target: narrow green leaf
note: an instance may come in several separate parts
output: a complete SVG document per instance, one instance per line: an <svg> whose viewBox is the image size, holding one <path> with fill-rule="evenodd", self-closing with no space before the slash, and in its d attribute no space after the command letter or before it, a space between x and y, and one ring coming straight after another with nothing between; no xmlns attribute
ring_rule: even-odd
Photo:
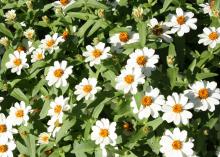
<svg viewBox="0 0 220 157"><path fill-rule="evenodd" d="M11 91L10 95L20 101L23 101L27 104L25 105L29 104L29 100L26 95L22 92L20 88L14 88L12 92Z"/></svg>
<svg viewBox="0 0 220 157"><path fill-rule="evenodd" d="M8 37L12 39L13 37L13 36L10 30L8 29L7 28L4 23L0 23L0 32L7 36Z"/></svg>

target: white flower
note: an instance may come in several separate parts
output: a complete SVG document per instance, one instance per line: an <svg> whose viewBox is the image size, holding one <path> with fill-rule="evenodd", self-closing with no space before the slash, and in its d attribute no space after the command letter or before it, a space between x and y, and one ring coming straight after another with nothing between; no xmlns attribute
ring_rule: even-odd
<svg viewBox="0 0 220 157"><path fill-rule="evenodd" d="M171 36L167 34L169 34L170 33L169 28L166 24L167 23L159 22L158 21L156 18L152 18L150 21L149 25L152 30L152 33L156 36L157 36L162 39L169 43L170 42L174 41L173 40ZM162 40L161 41L162 43Z"/></svg>
<svg viewBox="0 0 220 157"><path fill-rule="evenodd" d="M216 156L219 157L220 157L220 148L219 146L216 152Z"/></svg>
<svg viewBox="0 0 220 157"><path fill-rule="evenodd" d="M22 27L26 27L26 23L23 21L24 22L20 22L20 24Z"/></svg>
<svg viewBox="0 0 220 157"><path fill-rule="evenodd" d="M27 39L23 39L22 42L23 43L19 45L16 50L20 52L23 51L28 55L32 53L33 50L35 50L35 47L33 47L33 43Z"/></svg>
<svg viewBox="0 0 220 157"><path fill-rule="evenodd" d="M95 98L95 94L103 88L100 87L95 85L97 85L97 79L95 78L87 78L89 79L84 78L81 83L75 86L76 91L73 93L78 96L77 97L76 99L79 101L80 100L84 97L85 97L85 100L94 100Z"/></svg>
<svg viewBox="0 0 220 157"><path fill-rule="evenodd" d="M126 67L125 69L121 70L121 74L115 79L117 83L115 87L118 90L123 90L123 91L126 95L129 92L133 93L131 94L136 94L137 92L137 88L138 84L144 84L145 81L144 76L142 73L140 68L138 68Z"/></svg>
<svg viewBox="0 0 220 157"><path fill-rule="evenodd" d="M116 122L114 122L110 123L108 119L102 118L102 119L95 122L97 123L93 126L92 127L91 140L95 141L95 144L100 145L101 148L103 148L107 145L109 144L113 146L117 145L116 144L117 134L115 133L116 127Z"/></svg>
<svg viewBox="0 0 220 157"><path fill-rule="evenodd" d="M70 105L69 107L68 102L69 98L68 97L64 98L63 96L58 96L60 97L56 97L53 103L52 101L50 104L51 109L49 109L48 114L48 115L53 117L54 115L57 119L58 118L62 120L63 115L63 111L66 111L70 109Z"/></svg>
<svg viewBox="0 0 220 157"><path fill-rule="evenodd" d="M3 139L1 140L0 141L0 151L1 149L0 153L0 157L13 157L13 152L12 152L16 147L16 145L14 141L9 139Z"/></svg>
<svg viewBox="0 0 220 157"><path fill-rule="evenodd" d="M4 17L6 18L5 21L14 21L14 20L16 17L16 11L12 9L13 10L9 10L9 11L5 13Z"/></svg>
<svg viewBox="0 0 220 157"><path fill-rule="evenodd" d="M132 15L136 18L142 18L144 12L143 8L139 6L140 7L137 7L133 8L132 13Z"/></svg>
<svg viewBox="0 0 220 157"><path fill-rule="evenodd" d="M126 32L127 31L117 33L110 37L109 39L109 43L111 43L114 49L118 52L119 52L122 50L120 49L123 45L128 44L134 43L139 41L139 33L136 33L130 30L130 27L128 27L128 31Z"/></svg>
<svg viewBox="0 0 220 157"><path fill-rule="evenodd" d="M9 62L6 63L6 66L8 69L11 68L11 72L13 73L17 73L15 74L19 75L21 74L21 70L25 68L27 68L30 66L25 62L27 62L26 53L25 55L24 51L18 52L19 51L15 51L13 54L9 54L9 60L10 58Z"/></svg>
<svg viewBox="0 0 220 157"><path fill-rule="evenodd" d="M38 138L38 144L48 144L49 142L49 140L51 135L49 133L45 132L42 133L41 132Z"/></svg>
<svg viewBox="0 0 220 157"><path fill-rule="evenodd" d="M44 59L45 57L45 50L41 48L39 48L35 50L32 52L31 58L31 62L33 63Z"/></svg>
<svg viewBox="0 0 220 157"><path fill-rule="evenodd" d="M159 89L158 88L154 88L151 86L147 88L145 93L141 98L140 100L136 101L134 97L132 97L131 107L133 108L133 113L138 114L138 117L139 119L148 118L150 117L150 114L153 118L157 118L159 115L159 113L157 112L161 111L161 104L162 106L165 102L164 96L163 95L159 95L160 93Z"/></svg>
<svg viewBox="0 0 220 157"><path fill-rule="evenodd" d="M4 101L4 98L2 97L0 97L0 103ZM1 106L0 108L1 110Z"/></svg>
<svg viewBox="0 0 220 157"><path fill-rule="evenodd" d="M53 5L56 7L62 8L63 10L72 4L75 3L75 0L59 0L54 2L53 1Z"/></svg>
<svg viewBox="0 0 220 157"><path fill-rule="evenodd" d="M48 51L50 54L54 52L52 51L58 50L56 49L60 49L59 48L58 44L61 42L64 42L64 40L62 36L58 37L58 33L54 33L56 34L53 34L53 36L47 35L46 34L45 39L41 40L41 44L40 47Z"/></svg>
<svg viewBox="0 0 220 157"><path fill-rule="evenodd" d="M51 133L52 133L52 137L55 137L57 133L61 128L62 124L62 120L60 119L55 118L57 117L50 117L52 118L48 121L47 125L49 126L47 129L48 132Z"/></svg>
<svg viewBox="0 0 220 157"><path fill-rule="evenodd" d="M192 140L188 140L187 142L187 131L184 130L182 131L181 132L179 128L175 128L173 132L173 134L171 131L167 130L165 131L165 135L163 135L160 141L161 149L160 147L160 152L166 157L188 157L192 156L194 152L193 152L192 148L194 147Z"/></svg>
<svg viewBox="0 0 220 157"><path fill-rule="evenodd" d="M188 98L189 96L190 101L195 104L195 109L196 111L200 110L205 111L210 110L208 111L213 112L215 109L215 105L219 105L220 101L220 89L218 88L217 87L217 83L213 81L212 82L206 81L198 81L191 85L189 85L189 87L190 89L183 92L185 93Z"/></svg>
<svg viewBox="0 0 220 157"><path fill-rule="evenodd" d="M1 44L6 47L9 45L9 39L7 37L4 37L0 38L0 44Z"/></svg>
<svg viewBox="0 0 220 157"><path fill-rule="evenodd" d="M131 57L127 60L127 64L126 67L142 68L141 69L141 70L146 76L150 76L151 75L151 71L154 71L156 68L155 64L158 63L159 57L159 55L155 55L155 50L151 49L149 49L146 47L142 48L144 49L140 49L134 50L136 51L132 53L128 56Z"/></svg>
<svg viewBox="0 0 220 157"><path fill-rule="evenodd" d="M197 22L197 18L193 18L194 14L191 12L182 12L184 11L180 8L177 8L176 10L176 14L178 15L169 15L170 19L170 22L167 22L167 26L172 27L171 32L172 33L176 33L176 31L178 36L182 36L186 33L189 33L190 29L196 30L197 28L198 27L194 24Z"/></svg>
<svg viewBox="0 0 220 157"><path fill-rule="evenodd" d="M55 84L55 87L58 88L61 86L65 87L66 85L67 87L67 80L69 76L70 75L72 74L72 70L73 66L71 66L67 67L67 61L63 61L60 63L57 61L55 61L54 64L54 66L51 66L49 69L49 71L46 77L47 82L48 80L48 85L51 86Z"/></svg>
<svg viewBox="0 0 220 157"><path fill-rule="evenodd" d="M199 4L200 8L201 6L204 14L209 14L209 16L212 16L212 10L209 4L210 3L206 3L202 4Z"/></svg>
<svg viewBox="0 0 220 157"><path fill-rule="evenodd" d="M31 40L35 34L35 30L31 28L28 28L28 29L24 31L24 35L27 39Z"/></svg>
<svg viewBox="0 0 220 157"><path fill-rule="evenodd" d="M105 43L100 42L95 46L94 47L90 45L86 46L86 50L87 51L83 52L83 56L85 56L86 57L85 62L90 62L90 66L94 66L96 64L100 64L102 59L103 60L106 59L112 56L112 55L108 53L110 51L110 47L105 47Z"/></svg>
<svg viewBox="0 0 220 157"><path fill-rule="evenodd" d="M1 140L6 138L7 139L13 139L13 134L17 133L17 130L13 128L12 127L12 123L8 117L7 119L3 113L0 113L0 142Z"/></svg>
<svg viewBox="0 0 220 157"><path fill-rule="evenodd" d="M182 124L181 123L185 125L189 123L189 119L193 118L192 117L192 113L189 111L188 110L193 108L194 107L193 103L188 103L188 98L183 94L181 94L173 93L172 96L168 96L167 98L166 105L165 103L162 107L162 110L164 113L162 117L162 119L167 121L169 123L174 122L175 126L176 125Z"/></svg>
<svg viewBox="0 0 220 157"><path fill-rule="evenodd" d="M22 101L21 100L20 105L17 101L14 105L15 106L10 108L9 118L11 121L13 125L21 125L23 123L26 127L27 125L27 123L29 119L28 113L29 115L31 108L31 106L28 106L26 107L24 102Z"/></svg>
<svg viewBox="0 0 220 157"><path fill-rule="evenodd" d="M215 48L218 43L219 45L220 41L220 27L216 29L215 27L211 27L209 28L205 27L203 30L203 33L198 35L198 37L201 39L197 42L200 44L203 43L203 45L207 46L208 44L211 48Z"/></svg>

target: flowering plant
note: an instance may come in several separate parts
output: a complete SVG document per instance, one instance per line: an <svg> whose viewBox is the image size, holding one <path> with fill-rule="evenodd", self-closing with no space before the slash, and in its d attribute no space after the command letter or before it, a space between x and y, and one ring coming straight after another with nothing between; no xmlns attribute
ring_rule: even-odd
<svg viewBox="0 0 220 157"><path fill-rule="evenodd" d="M141 157L145 156L154 157L162 156L167 157L193 157L220 156L220 91L219 84L220 52L220 1L216 0L207 1L203 0L133 0L52 0L48 1L32 0L0 0L0 7L0 131L0 157L10 157L14 156L25 157L74 157L96 156L101 157Z"/></svg>

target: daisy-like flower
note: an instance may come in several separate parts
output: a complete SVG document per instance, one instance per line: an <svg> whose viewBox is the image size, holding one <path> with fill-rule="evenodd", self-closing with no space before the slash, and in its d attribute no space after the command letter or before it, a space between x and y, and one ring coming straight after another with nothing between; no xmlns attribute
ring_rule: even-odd
<svg viewBox="0 0 220 157"><path fill-rule="evenodd" d="M72 70L73 66L71 66L67 67L67 61L63 61L60 63L57 61L55 61L54 64L54 66L51 66L49 69L49 71L46 77L47 82L48 80L48 85L51 86L55 84L55 87L58 88L61 86L65 87L66 85L67 87L67 80L69 76L70 75L72 74Z"/></svg>
<svg viewBox="0 0 220 157"><path fill-rule="evenodd" d="M70 105L69 107L68 102L69 98L68 97L64 98L63 96L58 96L60 97L56 97L53 103L52 101L50 104L51 109L49 109L48 114L48 115L53 117L54 115L57 119L58 117L61 121L63 116L63 111L66 111L70 109Z"/></svg>
<svg viewBox="0 0 220 157"><path fill-rule="evenodd" d="M33 63L44 59L45 57L45 50L41 48L37 48L39 49L34 50L31 56L31 62Z"/></svg>
<svg viewBox="0 0 220 157"><path fill-rule="evenodd" d="M85 100L94 100L96 98L95 95L95 94L103 88L100 87L95 85L97 85L97 79L95 78L87 78L89 79L84 78L81 83L75 86L76 91L73 93L78 96L77 97L76 99L79 101L80 100L84 97L85 97Z"/></svg>
<svg viewBox="0 0 220 157"><path fill-rule="evenodd" d="M35 51L35 47L33 47L33 43L30 41L26 39L23 39L21 44L15 49L20 52L23 51L28 55L32 53L33 51L34 49Z"/></svg>
<svg viewBox="0 0 220 157"><path fill-rule="evenodd" d="M64 9L63 10L72 4L75 3L75 0L59 0L54 2L53 1L53 5L56 7Z"/></svg>
<svg viewBox="0 0 220 157"><path fill-rule="evenodd" d="M9 45L9 39L6 37L1 37L0 40L0 44L1 44L6 47Z"/></svg>
<svg viewBox="0 0 220 157"><path fill-rule="evenodd" d="M5 139L7 138L0 140L0 157L13 157L13 152L12 152L16 147L16 145L14 141L9 139Z"/></svg>
<svg viewBox="0 0 220 157"><path fill-rule="evenodd" d="M197 22L197 18L193 18L194 14L191 12L182 12L184 11L180 8L177 8L176 11L176 15L169 15L170 21L171 22L167 22L167 26L172 27L171 31L169 32L174 33L178 32L177 33L177 35L181 37L182 36L186 33L189 33L190 29L196 30L197 28L196 24L195 23Z"/></svg>
<svg viewBox="0 0 220 157"><path fill-rule="evenodd" d="M24 31L24 36L28 39L30 40L34 38L33 37L35 34L35 30L31 28L28 28L28 29Z"/></svg>
<svg viewBox="0 0 220 157"><path fill-rule="evenodd" d="M10 58L9 62L6 63L6 67L9 69L10 68L12 73L17 73L15 74L19 75L21 74L21 70L25 68L27 68L30 66L25 62L27 62L26 53L25 55L24 51L18 52L19 51L15 51L13 54L9 54L9 60Z"/></svg>
<svg viewBox="0 0 220 157"><path fill-rule="evenodd" d="M154 88L151 86L149 87L148 87L145 93L141 98L141 100L136 101L134 97L132 97L131 107L133 108L133 113L138 114L138 117L139 119L148 118L150 117L150 114L153 118L157 118L159 115L159 113L157 112L161 111L161 106L165 103L165 99L163 95L160 95L160 92L158 88Z"/></svg>
<svg viewBox="0 0 220 157"><path fill-rule="evenodd" d="M164 113L162 117L162 119L167 121L169 123L174 122L175 125L179 125L181 123L185 125L189 123L189 119L193 118L192 117L192 113L189 111L188 110L193 108L194 107L193 103L189 103L188 100L188 98L183 94L181 94L173 93L172 96L168 96L167 98L166 105L165 103L162 107L162 110Z"/></svg>
<svg viewBox="0 0 220 157"><path fill-rule="evenodd" d="M149 25L152 30L152 33L156 36L162 39L167 42L168 42L168 43L173 41L172 37L168 34L170 33L169 31L169 27L165 24L167 23L161 22L157 22L159 21L155 18L152 18L150 21ZM162 43L162 40L161 41Z"/></svg>
<svg viewBox="0 0 220 157"><path fill-rule="evenodd" d="M115 87L118 90L123 90L123 91L126 95L129 92L133 93L131 94L136 94L137 92L137 88L138 84L144 84L145 81L144 76L142 73L140 68L138 68L126 67L125 69L121 70L121 74L115 79L117 83Z"/></svg>
<svg viewBox="0 0 220 157"><path fill-rule="evenodd" d="M106 59L112 56L112 55L108 53L110 51L110 47L105 47L105 43L100 42L95 46L94 47L90 45L86 46L86 50L87 51L83 52L83 56L85 56L86 57L85 62L90 62L90 66L94 66L96 64L100 64L102 59L103 60Z"/></svg>
<svg viewBox="0 0 220 157"><path fill-rule="evenodd" d="M50 117L52 118L48 121L47 125L49 126L47 129L48 132L51 133L52 133L52 137L55 137L57 133L61 128L62 124L62 120L60 119L55 118L57 117Z"/></svg>
<svg viewBox="0 0 220 157"><path fill-rule="evenodd" d="M31 108L31 106L28 106L26 107L24 102L22 100L20 103L16 102L13 107L10 108L9 118L13 126L14 125L18 125L25 124L23 125L27 126L27 123L29 119L28 113L29 115Z"/></svg>
<svg viewBox="0 0 220 157"><path fill-rule="evenodd" d="M129 27L128 26L128 31L126 32L127 31L117 33L110 37L109 39L109 43L111 43L113 47L116 51L116 52L120 52L122 50L120 49L123 45L128 44L134 43L139 41L139 33L136 33L130 30L132 29Z"/></svg>
<svg viewBox="0 0 220 157"><path fill-rule="evenodd" d="M59 48L58 44L61 42L64 42L64 40L62 36L58 37L58 33L54 33L56 34L53 34L53 36L47 35L46 34L45 39L41 40L41 44L40 47L48 51L50 54L54 52L52 51L58 50L56 49L60 49Z"/></svg>
<svg viewBox="0 0 220 157"><path fill-rule="evenodd" d="M116 127L116 122L114 122L110 123L108 119L102 118L102 119L95 122L97 123L93 126L92 127L91 140L95 141L95 144L100 145L101 148L103 148L107 145L109 144L113 146L117 145L116 144L117 134L115 133Z"/></svg>
<svg viewBox="0 0 220 157"><path fill-rule="evenodd" d="M183 130L182 132L179 128L175 128L172 133L170 130L166 130L165 133L165 135L163 135L160 141L161 149L160 147L160 152L166 157L190 157L192 156L194 152L192 149L194 146L192 140L188 140L187 142L187 131Z"/></svg>
<svg viewBox="0 0 220 157"><path fill-rule="evenodd" d="M9 119L8 117L7 119L3 113L0 113L0 141L5 138L8 139L13 139L13 134L17 133L17 130L13 128L12 127L12 123Z"/></svg>
<svg viewBox="0 0 220 157"><path fill-rule="evenodd" d="M203 4L199 4L200 7L202 7L202 10L204 14L209 14L209 16L212 16L212 11L211 7L209 3L205 3Z"/></svg>
<svg viewBox="0 0 220 157"><path fill-rule="evenodd" d="M15 20L16 16L16 11L12 9L13 10L9 10L9 11L5 13L4 17L6 18L5 21L10 21L10 22Z"/></svg>
<svg viewBox="0 0 220 157"><path fill-rule="evenodd" d="M49 143L50 135L51 137L50 133L44 132L40 134L38 138L38 144L48 144Z"/></svg>
<svg viewBox="0 0 220 157"><path fill-rule="evenodd" d="M212 48L215 48L218 43L219 45L220 41L220 27L216 29L215 27L211 27L209 28L205 27L203 30L203 33L198 35L198 37L201 39L197 42L200 44L204 43L202 44L206 46L208 45Z"/></svg>
<svg viewBox="0 0 220 157"><path fill-rule="evenodd" d="M220 101L220 89L218 88L217 87L217 83L213 81L212 82L206 81L201 81L203 80L199 81L198 81L191 85L189 85L190 90L186 90L184 91L185 95L189 98L191 102L195 104L195 110L198 111L200 110L205 111L210 110L208 111L213 112L215 109L215 105L219 105Z"/></svg>
<svg viewBox="0 0 220 157"><path fill-rule="evenodd" d="M155 50L151 49L149 49L146 47L142 48L144 49L140 49L134 50L136 51L129 55L130 58L127 60L127 64L126 67L130 68L128 67L140 68L144 75L149 76L151 75L151 71L154 71L156 68L155 64L158 63L159 57L159 55L155 55Z"/></svg>

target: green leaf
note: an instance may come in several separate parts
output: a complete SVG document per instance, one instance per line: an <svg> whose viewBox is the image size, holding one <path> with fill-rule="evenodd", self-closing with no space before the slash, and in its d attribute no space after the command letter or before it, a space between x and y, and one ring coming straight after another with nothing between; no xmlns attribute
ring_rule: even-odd
<svg viewBox="0 0 220 157"><path fill-rule="evenodd" d="M179 69L177 68L168 68L167 71L167 75L170 81L171 89L173 89L173 86L174 88L176 82Z"/></svg>
<svg viewBox="0 0 220 157"><path fill-rule="evenodd" d="M98 118L99 115L103 109L105 104L106 103L111 100L111 98L107 98L103 100L100 104L96 106L93 112L92 117L94 118Z"/></svg>
<svg viewBox="0 0 220 157"><path fill-rule="evenodd" d="M200 80L212 77L218 76L218 74L216 73L206 72L208 73L200 73L196 74L196 79L199 80Z"/></svg>
<svg viewBox="0 0 220 157"><path fill-rule="evenodd" d="M176 52L175 47L173 43L172 42L169 46L168 55L172 57L176 56Z"/></svg>
<svg viewBox="0 0 220 157"><path fill-rule="evenodd" d="M32 97L36 95L40 90L42 88L46 81L45 79L41 79L38 83L34 88L32 92Z"/></svg>
<svg viewBox="0 0 220 157"><path fill-rule="evenodd" d="M88 37L92 35L100 28L104 28L108 27L108 24L105 22L101 20L100 20L96 22L93 26L89 32L87 36Z"/></svg>
<svg viewBox="0 0 220 157"><path fill-rule="evenodd" d="M39 115L40 117L40 119L42 119L46 117L49 109L50 109L50 100L46 100L44 103L44 104Z"/></svg>
<svg viewBox="0 0 220 157"><path fill-rule="evenodd" d="M13 36L10 30L8 29L7 28L4 23L0 23L0 32L7 36L8 37L12 39L13 37Z"/></svg>
<svg viewBox="0 0 220 157"><path fill-rule="evenodd" d="M90 26L94 24L94 21L92 20L88 20L79 30L77 34L78 34L79 37L83 37L85 33L88 29Z"/></svg>
<svg viewBox="0 0 220 157"><path fill-rule="evenodd" d="M140 43L142 47L144 47L146 42L146 34L147 36L146 31L146 23L142 22L140 24L139 22L137 26L138 28L140 39Z"/></svg>
<svg viewBox="0 0 220 157"><path fill-rule="evenodd" d="M163 8L159 11L162 13L166 11L166 10L172 2L174 0L165 0L163 4Z"/></svg>
<svg viewBox="0 0 220 157"><path fill-rule="evenodd" d="M36 149L35 140L36 139L34 135L30 134L29 134L28 138L28 142L27 145L29 153L31 157L35 157L36 153Z"/></svg>
<svg viewBox="0 0 220 157"><path fill-rule="evenodd" d="M92 8L96 8L101 9L99 8L104 9L105 9L105 10L109 8L105 5L95 0L90 0L88 1L87 2L87 6Z"/></svg>
<svg viewBox="0 0 220 157"><path fill-rule="evenodd" d="M193 72L196 65L197 61L195 58L189 66L188 69L192 72Z"/></svg>
<svg viewBox="0 0 220 157"><path fill-rule="evenodd" d="M157 118L154 120L147 122L147 126L150 126L154 129L152 130L156 130L163 122L162 118L160 117L158 118Z"/></svg>
<svg viewBox="0 0 220 157"><path fill-rule="evenodd" d="M74 143L73 148L74 148L71 152L71 153L75 153L76 154L77 153L90 152L94 150L96 146L95 143L89 140L90 141L84 141L80 143L79 144L76 140Z"/></svg>
<svg viewBox="0 0 220 157"><path fill-rule="evenodd" d="M5 52L2 58L1 63L1 69L0 67L1 71L5 71L6 69L6 65L5 67L6 64L9 60L9 54L13 53L13 49L12 48L8 48Z"/></svg>
<svg viewBox="0 0 220 157"><path fill-rule="evenodd" d="M16 146L18 150L21 154L29 154L29 152L28 148L25 147L27 146L25 146L18 141L16 141Z"/></svg>
<svg viewBox="0 0 220 157"><path fill-rule="evenodd" d="M26 105L29 104L29 100L26 95L22 92L20 88L14 88L12 92L11 91L10 95L20 101L24 101Z"/></svg>

